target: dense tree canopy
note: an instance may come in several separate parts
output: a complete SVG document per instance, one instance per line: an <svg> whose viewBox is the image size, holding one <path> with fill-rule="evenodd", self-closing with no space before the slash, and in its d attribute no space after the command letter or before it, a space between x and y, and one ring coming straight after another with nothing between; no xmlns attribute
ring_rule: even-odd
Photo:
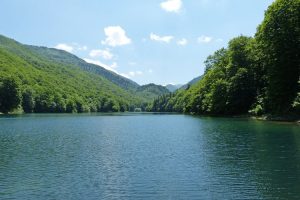
<svg viewBox="0 0 300 200"><path fill-rule="evenodd" d="M168 93L168 89L153 84L148 86L140 86L136 83L126 78L95 65L89 64L77 57L66 52L54 49L24 45L0 35L0 78L1 94L0 98L1 106L0 112L6 113L11 111L16 108L27 113L37 112L40 113L56 112L54 113L66 112L70 113L77 112L116 112L133 111L137 108L144 110L148 102L152 101L156 96Z"/></svg>
<svg viewBox="0 0 300 200"><path fill-rule="evenodd" d="M21 99L19 85L17 82L17 80L11 77L7 77L3 78L0 78L0 112L7 113L12 110L17 108L21 101Z"/></svg>
<svg viewBox="0 0 300 200"><path fill-rule="evenodd" d="M270 6L265 15L265 18L263 22L259 27L256 36L259 47L262 53L262 58L261 60L267 72L267 105L270 112L280 113L289 111L299 89L297 82L299 80L300 72L300 4L300 0L277 0Z"/></svg>
<svg viewBox="0 0 300 200"><path fill-rule="evenodd" d="M205 62L206 68L203 78L195 85L185 90L181 90L172 95L166 95L158 98L147 108L152 111L163 111L184 112L202 114L244 114L249 113L259 115L265 113L279 114L296 113L300 114L300 89L299 85L300 69L300 60L299 56L300 48L300 0L277 0L270 6L265 15L264 21L258 28L256 36L254 38L242 36L236 37L230 41L227 48L223 48L210 55Z"/></svg>
<svg viewBox="0 0 300 200"><path fill-rule="evenodd" d="M156 111L157 108L162 111L168 111L172 110L176 111L191 112L201 114L235 114L247 112L249 108L255 101L256 91L254 85L254 79L255 75L252 67L254 63L251 57L251 45L254 39L252 38L241 36L230 41L227 49L224 48L215 52L213 55L209 56L206 62L206 71L204 77L195 85L185 90L178 91L175 95L161 97L155 100L153 105L156 106L149 110Z"/></svg>

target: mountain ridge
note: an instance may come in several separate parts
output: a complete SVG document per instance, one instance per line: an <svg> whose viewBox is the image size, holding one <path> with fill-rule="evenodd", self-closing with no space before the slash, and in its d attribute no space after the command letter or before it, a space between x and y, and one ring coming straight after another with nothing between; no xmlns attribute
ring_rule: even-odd
<svg viewBox="0 0 300 200"><path fill-rule="evenodd" d="M48 60L62 64L67 65L77 66L86 71L92 72L103 76L121 87L125 89L134 89L140 86L139 84L127 78L109 70L108 70L101 66L89 63L80 58L75 55L65 51L54 48L50 48L43 46L38 46L23 44L13 39L7 37L0 34L0 43L3 44L3 41L7 40L6 45L12 46L8 49L23 57L27 57L28 53L33 53L39 55L40 58ZM23 48L22 51L12 48L16 45L22 45ZM24 51L28 51L25 54Z"/></svg>
<svg viewBox="0 0 300 200"><path fill-rule="evenodd" d="M20 105L25 112L85 112L128 111L133 110L138 107L144 108L146 104L158 95L164 95L166 91L158 89L161 93L152 93L151 91L142 89L147 87L141 86L133 81L108 70L100 66L87 63L85 61L74 55L64 51L51 48L30 45L26 45L4 36L0 34L0 86L3 81L4 84L6 79L14 79L7 81L9 83L18 82L19 84L21 103L25 105ZM160 86L155 85L154 87L160 88Z"/></svg>
<svg viewBox="0 0 300 200"><path fill-rule="evenodd" d="M163 87L165 87L171 92L175 92L175 91L183 86L182 84L168 84Z"/></svg>

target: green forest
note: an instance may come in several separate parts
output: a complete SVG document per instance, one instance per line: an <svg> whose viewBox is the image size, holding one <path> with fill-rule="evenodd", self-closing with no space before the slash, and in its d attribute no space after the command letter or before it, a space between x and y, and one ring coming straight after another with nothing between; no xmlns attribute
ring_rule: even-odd
<svg viewBox="0 0 300 200"><path fill-rule="evenodd" d="M300 20L300 0L286 1L288 0L277 0L267 9L263 22L258 26L257 31L254 37L240 36L234 38L229 42L227 47L219 50L208 56L205 62L206 69L202 78L198 83L187 88L179 90L172 94L163 95L155 99L153 103L148 107L148 111L159 112L179 112L199 114L218 115L236 115L249 114L258 116L267 114L276 115L300 115Z"/></svg>
<svg viewBox="0 0 300 200"><path fill-rule="evenodd" d="M38 113L56 113L107 112L119 112L139 110L144 110L148 103L158 96L170 92L162 86L152 84L141 86L134 82L113 72L107 70L99 66L87 63L83 60L67 52L55 49L25 45L19 43L0 34L0 112L5 113L13 112Z"/></svg>

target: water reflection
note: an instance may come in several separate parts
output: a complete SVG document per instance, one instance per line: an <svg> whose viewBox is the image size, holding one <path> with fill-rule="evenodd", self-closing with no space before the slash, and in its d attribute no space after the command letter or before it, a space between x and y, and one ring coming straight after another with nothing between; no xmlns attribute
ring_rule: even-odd
<svg viewBox="0 0 300 200"><path fill-rule="evenodd" d="M181 115L142 115L138 114L112 115L100 115L30 115L14 117L0 117L0 199L10 198L15 199L191 199L300 199L300 146L299 126L260 122L250 120L194 117Z"/></svg>
<svg viewBox="0 0 300 200"><path fill-rule="evenodd" d="M217 187L221 185L226 185L226 191L231 194L231 198L235 198L247 197L250 199L298 199L300 196L300 154L299 152L300 148L299 144L300 136L299 127L292 125L285 125L248 120L218 119L206 119L204 134L205 143L207 144L207 157L212 168L211 172L217 180L216 184L212 187ZM257 190L257 194L252 192Z"/></svg>

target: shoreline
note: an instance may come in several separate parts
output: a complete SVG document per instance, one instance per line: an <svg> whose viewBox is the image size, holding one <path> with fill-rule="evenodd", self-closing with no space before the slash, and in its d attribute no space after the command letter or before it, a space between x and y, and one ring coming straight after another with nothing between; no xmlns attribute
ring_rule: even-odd
<svg viewBox="0 0 300 200"><path fill-rule="evenodd" d="M300 125L300 116L298 115L293 114L285 115L272 115L268 114L260 116L255 116L247 114L241 115L212 115L214 114L208 115L210 114L205 115L205 114L200 115L193 113L189 113L192 115L197 116L210 117L214 117L219 118L217 117L234 118L241 118L258 120L263 121L278 122L282 122L295 123Z"/></svg>
<svg viewBox="0 0 300 200"><path fill-rule="evenodd" d="M283 116L277 115L266 115L258 117L253 116L250 118L263 121L283 122L285 122L296 123L300 125L300 120L299 116L289 115L281 115Z"/></svg>
<svg viewBox="0 0 300 200"><path fill-rule="evenodd" d="M117 113L143 113L148 114L146 113L159 114L185 114L194 116L205 117L211 117L218 118L222 117L227 118L241 118L258 120L262 121L281 122L295 123L300 125L300 116L298 115L293 114L287 115L271 115L269 114L260 116L246 115L248 114L242 115L225 115L201 114L201 115L193 113L187 113L169 112L87 112L91 114L96 113L102 114ZM33 114L85 114L83 113L27 113L13 112L6 114L0 112L0 116L7 115L14 115Z"/></svg>

